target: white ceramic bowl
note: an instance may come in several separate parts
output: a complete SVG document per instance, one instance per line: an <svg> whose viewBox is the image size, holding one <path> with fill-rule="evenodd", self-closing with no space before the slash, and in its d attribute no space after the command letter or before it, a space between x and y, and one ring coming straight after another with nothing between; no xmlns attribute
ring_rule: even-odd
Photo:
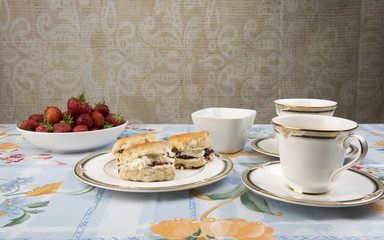
<svg viewBox="0 0 384 240"><path fill-rule="evenodd" d="M276 112L278 116L286 115L299 114L310 114L323 115L332 116L337 106L337 102L329 100L318 99L298 98L293 98L289 99L279 99L274 101L275 107Z"/></svg>
<svg viewBox="0 0 384 240"><path fill-rule="evenodd" d="M80 132L58 133L53 133L37 132L24 130L19 127L21 123L17 124L16 128L27 141L38 147L55 152L67 153L74 152L82 152L94 150L102 147L112 142L116 141L117 137L119 137L125 129L128 122L126 118L124 124L111 128L92 131Z"/></svg>
<svg viewBox="0 0 384 240"><path fill-rule="evenodd" d="M244 147L257 112L255 110L232 108L206 108L192 113L192 120L197 131L205 131L209 132L213 143L213 148L216 152L227 153L234 153L240 151Z"/></svg>

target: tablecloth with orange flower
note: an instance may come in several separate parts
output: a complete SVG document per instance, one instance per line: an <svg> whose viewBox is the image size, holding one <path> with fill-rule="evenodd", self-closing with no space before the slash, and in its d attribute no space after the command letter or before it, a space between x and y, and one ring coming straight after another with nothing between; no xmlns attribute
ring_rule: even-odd
<svg viewBox="0 0 384 240"><path fill-rule="evenodd" d="M244 186L241 179L242 172L253 164L277 160L276 158L264 155L253 150L250 143L255 139L271 135L273 130L270 124L258 124L253 126L244 149L236 154L226 154L235 163L232 172L225 178L215 183L202 187L180 191L143 193L123 192L102 189L83 183L74 176L73 169L78 161L94 153L111 149L113 143L91 152L61 154L47 151L30 144L19 134L14 124L0 124L0 238L75 239L83 238L94 239L188 239L384 239L384 198L364 206L341 208L328 208L297 205L267 198L259 195ZM368 172L384 182L384 124L362 124L356 132L368 139L369 151L367 157L354 168ZM180 133L195 131L193 125L129 124L119 138L145 133L155 134L159 140L166 140L169 136Z"/></svg>

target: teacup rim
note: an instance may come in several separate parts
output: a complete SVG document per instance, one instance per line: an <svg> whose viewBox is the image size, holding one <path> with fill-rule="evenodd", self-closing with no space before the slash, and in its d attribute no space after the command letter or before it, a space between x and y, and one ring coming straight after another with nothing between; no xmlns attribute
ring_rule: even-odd
<svg viewBox="0 0 384 240"><path fill-rule="evenodd" d="M299 131L312 132L324 132L332 133L343 132L347 132L356 130L359 126L359 124L358 123L354 121L349 119L331 116L317 115L309 115L309 114L305 116L295 115L275 116L277 117L272 118L271 123L272 121L272 125L283 128L291 130ZM355 126L350 128L340 129L325 129L305 128L288 126L283 124L277 123L275 122L277 118L301 118L304 117L323 118L334 119L338 119L340 120L352 122Z"/></svg>
<svg viewBox="0 0 384 240"><path fill-rule="evenodd" d="M191 118L196 117L210 119L241 119L250 117L257 114L257 111L252 109L241 108L237 108L219 107L207 107L209 108L205 108L197 110L193 112L192 111ZM247 116L241 117L231 117L219 118L211 116L208 116L198 115L198 112L206 111L212 109L222 109L239 110L243 110L248 112L250 113L245 115Z"/></svg>
<svg viewBox="0 0 384 240"><path fill-rule="evenodd" d="M300 108L320 108L337 107L338 105L338 103L336 101L324 99L310 98L281 98L283 99L278 99L274 100L274 104L287 107ZM330 105L318 106L308 106L296 105L292 105L284 103L278 102L279 101L286 101L289 100L305 100L318 101L322 101L330 103L328 104Z"/></svg>

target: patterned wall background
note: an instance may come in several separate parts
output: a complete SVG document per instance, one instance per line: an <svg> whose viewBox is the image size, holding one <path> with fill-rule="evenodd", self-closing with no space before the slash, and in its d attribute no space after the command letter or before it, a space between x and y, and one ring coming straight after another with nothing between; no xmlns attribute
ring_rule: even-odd
<svg viewBox="0 0 384 240"><path fill-rule="evenodd" d="M135 123L191 123L190 113L207 106L248 108L257 110L256 123L268 123L275 114L273 100L280 98L300 97L330 99L339 102L335 115L364 123L384 122L384 70L384 1L362 0L319 0L315 1L249 0L227 1L199 0L159 1L151 0L77 0L0 0L0 123L15 123L24 119L33 113L40 113L48 106L53 105L65 109L67 98L84 92L91 104L104 99L114 113L121 113Z"/></svg>

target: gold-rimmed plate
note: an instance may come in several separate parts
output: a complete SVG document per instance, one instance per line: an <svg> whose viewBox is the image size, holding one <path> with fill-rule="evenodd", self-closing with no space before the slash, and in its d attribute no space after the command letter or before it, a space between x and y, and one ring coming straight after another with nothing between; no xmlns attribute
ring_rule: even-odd
<svg viewBox="0 0 384 240"><path fill-rule="evenodd" d="M279 157L279 150L277 141L276 137L274 135L270 136L257 139L251 142L251 147L256 151L263 154L274 157ZM346 157L350 157L354 155L358 152L358 148L354 145L352 144L347 148L346 153Z"/></svg>
<svg viewBox="0 0 384 240"><path fill-rule="evenodd" d="M203 167L195 169L176 170L176 175L174 180L157 182L139 182L123 180L119 178L117 167L115 163L114 156L110 151L103 151L84 158L77 163L74 168L74 173L76 177L87 184L106 189L127 192L162 192L183 190L193 188L204 186L220 180L229 174L233 168L233 164L230 158L215 152L215 158Z"/></svg>
<svg viewBox="0 0 384 240"><path fill-rule="evenodd" d="M279 161L274 162L270 162L258 164L245 170L242 175L242 181L249 189L257 193L266 197L285 202L294 204L321 207L349 207L363 205L371 203L381 198L383 194L383 183L373 176L365 172L353 169L349 169L342 172L339 177L338 180L333 183L331 189L327 194L317 195L302 194L295 192L289 188L287 183L281 172L281 166Z"/></svg>

